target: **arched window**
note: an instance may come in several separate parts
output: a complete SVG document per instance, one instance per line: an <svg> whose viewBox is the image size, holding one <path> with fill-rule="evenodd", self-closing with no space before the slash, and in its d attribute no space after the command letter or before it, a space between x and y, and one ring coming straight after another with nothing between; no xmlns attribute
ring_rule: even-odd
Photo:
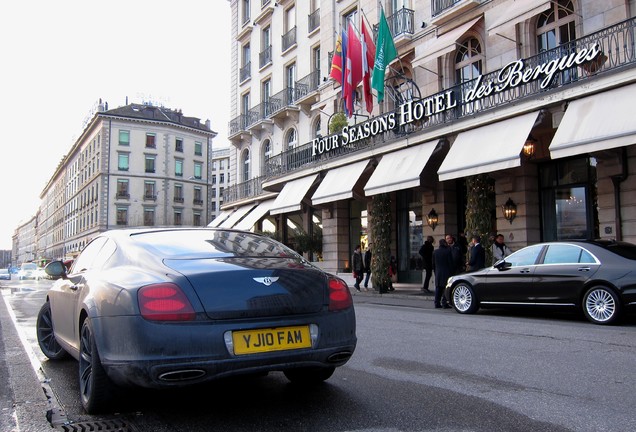
<svg viewBox="0 0 636 432"><path fill-rule="evenodd" d="M314 132L313 137L316 138L321 136L321 123L320 114L314 123L314 126L313 130Z"/></svg>
<svg viewBox="0 0 636 432"><path fill-rule="evenodd" d="M261 175L265 175L267 174L266 169L266 164L268 159L272 157L272 147L270 139L266 139L262 144L261 148L262 162L261 171Z"/></svg>
<svg viewBox="0 0 636 432"><path fill-rule="evenodd" d="M484 57L481 44L477 39L473 37L463 41L458 48L455 59L456 83L459 84L476 78L482 74Z"/></svg>
<svg viewBox="0 0 636 432"><path fill-rule="evenodd" d="M286 143L287 141L287 149L291 149L291 148L295 147L298 141L297 133L296 129L293 128L288 131L287 136Z"/></svg>
<svg viewBox="0 0 636 432"><path fill-rule="evenodd" d="M250 178L250 158L249 149L247 149L243 152L242 157L242 161L243 171L242 182L246 182L251 179Z"/></svg>
<svg viewBox="0 0 636 432"><path fill-rule="evenodd" d="M570 0L559 0L551 3L550 9L539 16L537 23L537 49L539 53L550 50L573 40L576 39L575 26L574 3Z"/></svg>

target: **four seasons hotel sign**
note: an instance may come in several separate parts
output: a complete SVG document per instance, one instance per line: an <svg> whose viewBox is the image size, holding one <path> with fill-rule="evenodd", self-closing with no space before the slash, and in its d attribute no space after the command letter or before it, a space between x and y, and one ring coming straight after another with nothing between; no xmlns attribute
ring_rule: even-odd
<svg viewBox="0 0 636 432"><path fill-rule="evenodd" d="M540 64L534 67L528 67L523 60L517 60L506 65L498 73L495 80L484 82L482 74L477 78L472 88L464 93L461 101L456 100L456 94L452 91L443 92L428 98L408 101L398 107L395 111L376 117L355 125L345 126L341 133L323 137L315 138L312 142L312 156L317 156L356 142L426 118L450 109L457 107L459 103L465 104L538 80L541 89L547 88L557 74L578 66L594 61L602 54L601 46L597 43L592 45Z"/></svg>

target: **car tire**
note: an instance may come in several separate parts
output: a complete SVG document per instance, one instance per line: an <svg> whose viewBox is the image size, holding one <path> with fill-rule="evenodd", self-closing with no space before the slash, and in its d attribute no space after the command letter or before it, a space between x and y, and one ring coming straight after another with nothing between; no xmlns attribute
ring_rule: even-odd
<svg viewBox="0 0 636 432"><path fill-rule="evenodd" d="M591 323L604 325L611 324L617 321L620 315L621 309L620 301L617 295L609 288L602 286L596 286L589 289L584 295L582 305L584 315Z"/></svg>
<svg viewBox="0 0 636 432"><path fill-rule="evenodd" d="M326 367L322 368L316 367L310 367L308 368L298 368L286 370L283 373L290 382L300 384L315 384L320 383L330 378L333 374L335 370L335 367Z"/></svg>
<svg viewBox="0 0 636 432"><path fill-rule="evenodd" d="M114 391L114 387L107 375L101 363L94 337L94 334L90 318L86 318L82 324L80 336L79 375L79 385L81 401L85 411L89 414L95 414L105 411L110 405Z"/></svg>
<svg viewBox="0 0 636 432"><path fill-rule="evenodd" d="M479 306L473 289L471 285L465 282L461 282L451 289L451 300L456 312L464 314L471 314L476 312Z"/></svg>
<svg viewBox="0 0 636 432"><path fill-rule="evenodd" d="M41 307L36 320L36 331L38 344L43 354L50 360L60 360L68 357L68 354L58 342L54 334L52 316L50 304L47 300Z"/></svg>

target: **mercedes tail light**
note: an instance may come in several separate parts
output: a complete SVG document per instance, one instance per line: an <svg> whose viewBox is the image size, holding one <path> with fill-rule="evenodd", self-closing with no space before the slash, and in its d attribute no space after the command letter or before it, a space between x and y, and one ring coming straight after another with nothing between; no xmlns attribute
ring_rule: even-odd
<svg viewBox="0 0 636 432"><path fill-rule="evenodd" d="M195 316L194 310L189 300L177 284L167 283L144 286L138 292L138 298L141 315L146 319L156 321L189 321L194 320Z"/></svg>
<svg viewBox="0 0 636 432"><path fill-rule="evenodd" d="M341 279L330 277L328 281L329 293L329 311L336 311L350 308L353 304L352 296L346 283Z"/></svg>

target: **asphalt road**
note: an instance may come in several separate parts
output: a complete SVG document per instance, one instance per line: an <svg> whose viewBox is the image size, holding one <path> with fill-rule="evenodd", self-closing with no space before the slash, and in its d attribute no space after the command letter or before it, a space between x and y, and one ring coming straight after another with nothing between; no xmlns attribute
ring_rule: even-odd
<svg viewBox="0 0 636 432"><path fill-rule="evenodd" d="M485 311L472 316L460 315L451 310L433 310L431 301L422 299L355 296L358 325L358 346L353 358L323 385L307 389L290 385L281 373L273 373L266 377L223 381L200 387L168 392L128 391L121 396L116 412L102 417L84 415L79 403L77 384L77 363L72 360L57 362L46 361L37 347L34 328L35 318L49 281L11 283L14 289L3 289L3 295L13 309L17 322L39 359L58 408L53 420L86 423L116 420L128 430L141 432L229 430L236 431L509 431L636 431L636 418L633 414L636 398L636 320L632 319L616 327L593 326L577 315L565 314L540 315L516 311Z"/></svg>

